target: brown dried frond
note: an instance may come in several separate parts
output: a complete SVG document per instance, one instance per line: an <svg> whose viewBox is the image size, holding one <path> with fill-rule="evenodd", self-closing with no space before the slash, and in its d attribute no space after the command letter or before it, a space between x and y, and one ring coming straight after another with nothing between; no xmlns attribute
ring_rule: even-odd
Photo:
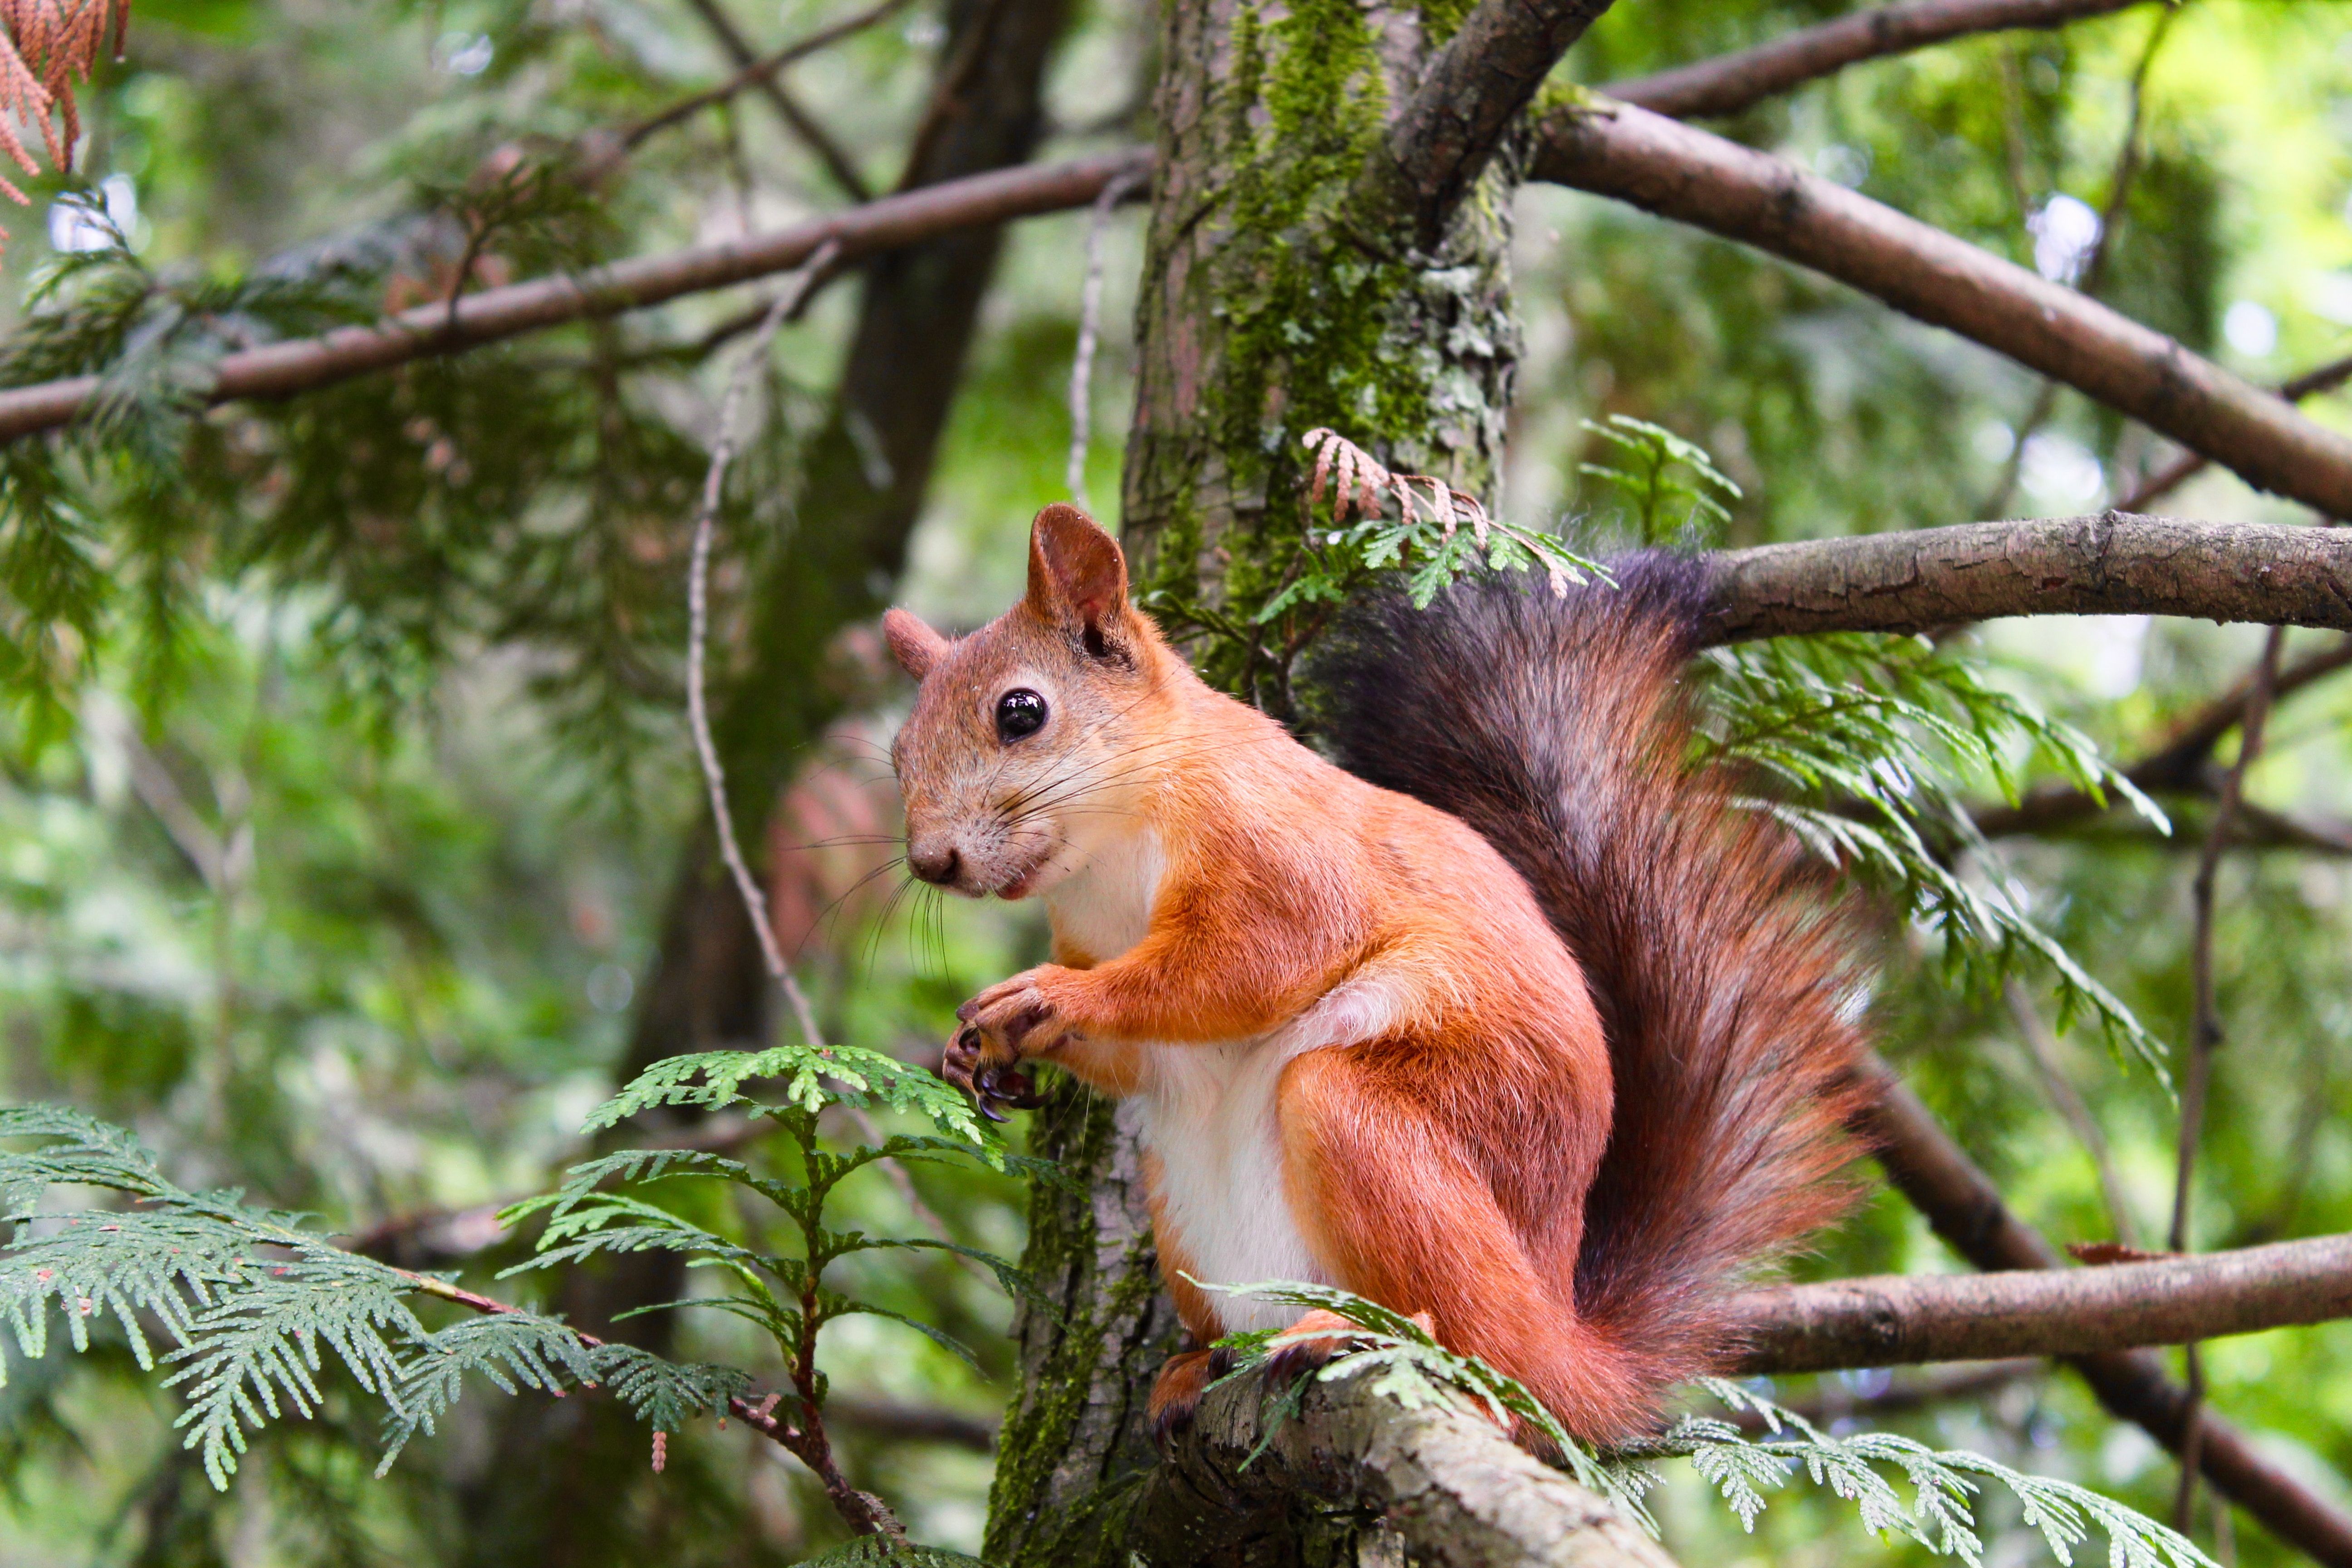
<svg viewBox="0 0 2352 1568"><path fill-rule="evenodd" d="M1450 540L1459 521L1468 521L1483 545L1491 521L1480 500L1432 476L1393 473L1356 445L1327 427L1318 427L1303 437L1303 444L1318 456L1307 503L1309 510L1321 502L1328 486L1332 496L1332 523L1343 522L1351 510L1368 521L1379 513L1381 490L1391 491L1397 499L1402 517L1410 523L1417 514L1411 487L1423 485L1430 489L1433 515Z"/></svg>
<svg viewBox="0 0 2352 1568"><path fill-rule="evenodd" d="M115 52L121 52L131 0L0 0L0 150L28 175L42 172L25 143L22 127L37 127L51 166L60 172L68 169L81 132L73 82L88 80L111 34ZM0 190L20 205L30 205L25 194L3 178Z"/></svg>

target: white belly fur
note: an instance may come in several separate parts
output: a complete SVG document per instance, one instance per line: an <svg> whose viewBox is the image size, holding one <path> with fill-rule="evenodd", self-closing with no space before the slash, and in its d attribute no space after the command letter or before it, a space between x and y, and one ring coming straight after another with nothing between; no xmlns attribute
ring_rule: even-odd
<svg viewBox="0 0 2352 1568"><path fill-rule="evenodd" d="M1176 1045L1152 1047L1150 1077L1143 1092L1145 1144L1157 1158L1160 1220L1200 1281L1224 1286L1285 1280L1325 1281L1293 1217L1284 1189L1275 1090L1282 1069L1294 1053L1273 1048L1271 1041L1251 1040L1218 1046ZM1297 1309L1212 1292L1212 1300L1228 1330L1286 1327L1298 1314Z"/></svg>
<svg viewBox="0 0 2352 1568"><path fill-rule="evenodd" d="M1276 1092L1285 1066L1307 1051L1378 1037L1391 1022L1391 1007L1380 982L1360 977L1337 988L1282 1029L1264 1037L1219 1045L1166 1045L1150 1047L1143 1100L1143 1141L1158 1161L1160 1215L1196 1279L1209 1284L1235 1285L1277 1281L1333 1282L1309 1252L1285 1191ZM1297 1308L1212 1292L1212 1298L1227 1331L1287 1327L1300 1313Z"/></svg>
<svg viewBox="0 0 2352 1568"><path fill-rule="evenodd" d="M1375 1038L1391 1028L1395 1012L1392 993L1376 978L1360 974L1331 991L1285 1026L1263 1037L1221 1044L1173 1044L1145 1047L1147 1069L1140 1091L1143 1143L1156 1157L1160 1222L1198 1280L1224 1285L1285 1281L1331 1282L1312 1258L1285 1194L1276 1102L1277 1085L1286 1064L1306 1051ZM1076 872L1045 895L1057 936L1102 962L1125 952L1145 934L1165 865L1156 835L1147 832L1091 847ZM1300 1309L1211 1293L1227 1331L1288 1327Z"/></svg>

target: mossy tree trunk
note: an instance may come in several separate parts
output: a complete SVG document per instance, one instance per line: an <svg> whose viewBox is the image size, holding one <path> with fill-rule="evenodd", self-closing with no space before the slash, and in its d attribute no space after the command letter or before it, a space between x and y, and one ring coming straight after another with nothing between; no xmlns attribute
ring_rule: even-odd
<svg viewBox="0 0 2352 1568"><path fill-rule="evenodd" d="M1305 433L1329 426L1399 472L1428 473L1489 498L1497 474L1517 347L1507 259L1517 117L1544 71L1591 14L1560 6L1538 17L1542 36L1519 39L1513 102L1428 88L1470 61L1440 55L1459 30L1518 26L1542 6L1397 5L1343 0L1194 0L1165 5L1158 163L1139 317L1139 390L1124 477L1122 529L1142 599L1213 681L1286 718L1292 711L1291 667L1307 626L1255 617L1299 564L1307 537ZM1170 1525L1164 1491L1144 1485L1155 1459L1143 1412L1150 1379L1177 1340L1175 1315L1158 1287L1130 1117L1069 1086L1037 1120L1032 1134L1078 1184L1035 1197L1028 1265L1062 1308L1060 1321L1027 1312L1021 1328L1024 1387L1003 1435L986 1555L995 1563L1064 1568L1192 1562L1198 1544ZM1299 1564L1385 1560L1395 1552L1369 1510L1304 1501L1233 1550L1232 1562ZM1415 122L1465 107L1492 121L1486 147L1447 147L1415 168L1395 145Z"/></svg>
<svg viewBox="0 0 2352 1568"><path fill-rule="evenodd" d="M1305 524L1301 437L1320 426L1336 429L1400 472L1434 473L1470 493L1488 493L1497 470L1517 341L1506 263L1516 159L1510 148L1488 163L1429 248L1390 202L1368 195L1363 176L1463 7L1363 6L1351 0L1302 0L1283 11L1240 0L1168 7L1151 231L1139 309L1139 387L1123 485L1123 531L1140 590L1171 632L1197 636L1196 658L1215 681L1286 713L1292 638L1252 621L1297 564Z"/></svg>

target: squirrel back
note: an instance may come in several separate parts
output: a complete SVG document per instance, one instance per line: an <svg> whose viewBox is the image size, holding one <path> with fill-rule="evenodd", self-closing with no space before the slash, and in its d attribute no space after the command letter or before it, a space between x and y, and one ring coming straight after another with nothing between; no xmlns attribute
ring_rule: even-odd
<svg viewBox="0 0 2352 1568"><path fill-rule="evenodd" d="M1609 1142L1588 1198L1574 1277L1577 1315L1638 1364L1638 1380L1655 1391L1725 1366L1738 1338L1726 1307L1744 1275L1847 1211L1857 1189L1838 1174L1855 1151L1843 1130L1864 1100L1848 931L1818 868L1766 814L1739 805L1722 769L1688 768L1692 724L1678 675L1699 644L1706 612L1702 568L1684 558L1647 552L1612 563L1620 585L1572 588L1563 596L1513 578L1463 581L1423 611L1391 597L1358 611L1341 628L1314 670L1339 762L1353 773L1454 815L1482 834L1523 877L1584 973L1606 1035L1615 1089Z"/></svg>

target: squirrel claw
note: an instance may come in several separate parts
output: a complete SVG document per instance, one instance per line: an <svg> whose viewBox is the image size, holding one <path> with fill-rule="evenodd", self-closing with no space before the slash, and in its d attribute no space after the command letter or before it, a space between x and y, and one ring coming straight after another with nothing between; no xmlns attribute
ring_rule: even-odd
<svg viewBox="0 0 2352 1568"><path fill-rule="evenodd" d="M1030 1077L1009 1064L986 1060L987 1039L977 1026L968 1024L957 1031L944 1054L940 1075L968 1093L980 1115L999 1124L1008 1120L999 1108L1034 1109L1044 1102Z"/></svg>

